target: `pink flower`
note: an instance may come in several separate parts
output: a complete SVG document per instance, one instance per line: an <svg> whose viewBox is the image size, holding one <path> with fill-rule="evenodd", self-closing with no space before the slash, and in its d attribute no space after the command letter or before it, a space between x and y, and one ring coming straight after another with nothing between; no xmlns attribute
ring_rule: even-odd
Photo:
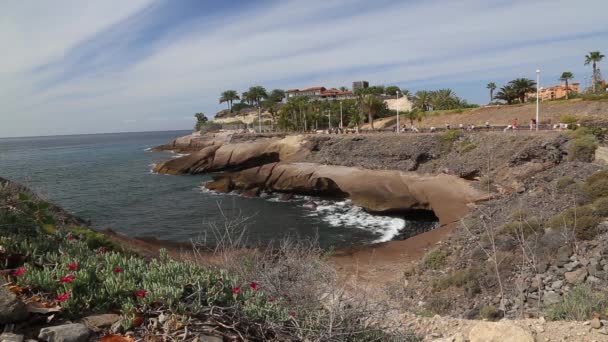
<svg viewBox="0 0 608 342"><path fill-rule="evenodd" d="M63 294L56 296L58 297L55 297L56 300L61 302L67 300L69 297L70 299L70 293L68 292Z"/></svg>
<svg viewBox="0 0 608 342"><path fill-rule="evenodd" d="M62 277L60 280L61 283L71 283L75 278L75 276L73 275L67 275L69 276Z"/></svg>
<svg viewBox="0 0 608 342"><path fill-rule="evenodd" d="M102 254L107 252L107 248L103 247L100 247L99 249L98 247L97 254Z"/></svg>
<svg viewBox="0 0 608 342"><path fill-rule="evenodd" d="M72 271L76 270L77 268L78 270L79 265L76 263L72 263L68 265L68 269Z"/></svg>
<svg viewBox="0 0 608 342"><path fill-rule="evenodd" d="M296 316L296 312L294 311L290 311L289 314L290 316L295 317Z"/></svg>
<svg viewBox="0 0 608 342"><path fill-rule="evenodd" d="M241 292L241 291L240 287L235 287L231 289L231 292L234 294L240 294Z"/></svg>
<svg viewBox="0 0 608 342"><path fill-rule="evenodd" d="M144 289L140 290L136 292L135 291L135 295L136 297L140 297L142 298L146 296L146 290L142 290Z"/></svg>
<svg viewBox="0 0 608 342"><path fill-rule="evenodd" d="M114 268L114 273L120 273L124 270L123 269L119 267L115 267L117 268Z"/></svg>
<svg viewBox="0 0 608 342"><path fill-rule="evenodd" d="M258 283L254 282L251 282L249 285L251 289L256 290L258 290Z"/></svg>
<svg viewBox="0 0 608 342"><path fill-rule="evenodd" d="M26 273L26 269L24 268L19 268L15 270L11 273L15 276L21 276Z"/></svg>
<svg viewBox="0 0 608 342"><path fill-rule="evenodd" d="M270 302L274 302L274 298L272 297L268 297L267 301Z"/></svg>
<svg viewBox="0 0 608 342"><path fill-rule="evenodd" d="M72 241L72 240L76 240L77 238L74 236L70 234L67 236L67 240Z"/></svg>

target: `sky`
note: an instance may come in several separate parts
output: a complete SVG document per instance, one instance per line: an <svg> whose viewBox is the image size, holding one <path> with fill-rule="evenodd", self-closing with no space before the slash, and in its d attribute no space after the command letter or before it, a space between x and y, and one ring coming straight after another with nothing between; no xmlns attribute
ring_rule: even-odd
<svg viewBox="0 0 608 342"><path fill-rule="evenodd" d="M222 90L233 89L243 93L251 85L262 85L269 90L323 86L330 87L351 86L353 81L366 80L375 85L396 85L410 90L450 88L471 103L488 103L487 83L493 81L500 86L517 77L535 78L535 69L541 68L541 85L556 85L561 72L570 70L583 85L589 82L592 68L584 65L584 55L597 49L608 55L608 1L604 0L312 0L217 0L113 0L93 1L71 0L38 1L32 0L0 0L0 137L191 129L194 123L194 113L203 112L210 116L226 106L217 101Z"/></svg>

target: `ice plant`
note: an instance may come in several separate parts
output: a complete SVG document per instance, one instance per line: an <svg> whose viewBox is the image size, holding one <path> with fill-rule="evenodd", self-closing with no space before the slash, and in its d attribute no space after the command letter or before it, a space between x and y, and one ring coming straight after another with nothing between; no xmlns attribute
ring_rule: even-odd
<svg viewBox="0 0 608 342"><path fill-rule="evenodd" d="M75 278L75 276L73 275L67 275L69 276L62 277L60 280L61 283L71 283Z"/></svg>
<svg viewBox="0 0 608 342"><path fill-rule="evenodd" d="M234 294L240 294L241 292L241 291L240 287L235 287L231 289L231 292Z"/></svg>
<svg viewBox="0 0 608 342"><path fill-rule="evenodd" d="M274 298L272 297L268 297L267 301L270 302L274 302Z"/></svg>
<svg viewBox="0 0 608 342"><path fill-rule="evenodd" d="M76 263L72 263L68 265L68 269L72 271L78 269L79 265Z"/></svg>
<svg viewBox="0 0 608 342"><path fill-rule="evenodd" d="M99 249L98 247L97 254L102 254L107 252L107 248L103 247L100 247Z"/></svg>
<svg viewBox="0 0 608 342"><path fill-rule="evenodd" d="M254 282L251 282L249 285L251 289L256 290L258 290L258 283Z"/></svg>
<svg viewBox="0 0 608 342"><path fill-rule="evenodd" d="M15 270L11 273L15 276L21 276L26 273L26 269L24 268L19 268Z"/></svg>
<svg viewBox="0 0 608 342"><path fill-rule="evenodd" d="M119 267L115 267L117 268L114 268L114 273L120 273L124 270L123 269Z"/></svg>
<svg viewBox="0 0 608 342"><path fill-rule="evenodd" d="M290 316L295 317L296 316L296 312L294 311L290 311L289 314Z"/></svg>
<svg viewBox="0 0 608 342"><path fill-rule="evenodd" d="M76 240L77 238L74 236L70 234L70 235L67 236L67 240L72 241L72 240Z"/></svg>
<svg viewBox="0 0 608 342"><path fill-rule="evenodd" d="M146 290L138 290L140 291L135 292L135 296L137 297L141 297L141 298L145 297L146 293Z"/></svg>
<svg viewBox="0 0 608 342"><path fill-rule="evenodd" d="M59 295L55 298L56 300L61 302L66 300L70 297L70 293L68 292L65 293L60 295Z"/></svg>

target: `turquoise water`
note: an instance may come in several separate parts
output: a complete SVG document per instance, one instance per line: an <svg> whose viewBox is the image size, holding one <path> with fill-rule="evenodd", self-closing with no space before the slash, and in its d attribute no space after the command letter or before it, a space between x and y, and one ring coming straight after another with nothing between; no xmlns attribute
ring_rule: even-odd
<svg viewBox="0 0 608 342"><path fill-rule="evenodd" d="M250 243L263 243L288 235L311 237L317 235L323 246L346 246L355 243L366 243L391 239L408 223L401 218L373 216L346 201L338 202L317 200L319 207L306 209L307 198L300 198L287 202L280 202L273 194L259 198L244 198L233 194L221 195L202 190L201 183L209 180L210 176L171 176L151 173L152 164L177 156L169 152L147 152L146 149L165 143L176 137L190 133L185 131L162 132L130 133L0 139L0 176L21 182L74 214L91 221L95 229L110 229L132 236L144 236L183 242L206 235L209 241L213 240L209 223L224 224L225 218L250 217L245 221Z"/></svg>

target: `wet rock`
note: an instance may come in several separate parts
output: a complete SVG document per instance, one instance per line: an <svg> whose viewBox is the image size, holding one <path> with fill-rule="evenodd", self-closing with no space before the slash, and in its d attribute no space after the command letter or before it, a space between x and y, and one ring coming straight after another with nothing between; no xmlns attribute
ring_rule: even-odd
<svg viewBox="0 0 608 342"><path fill-rule="evenodd" d="M72 324L68 324L57 326L49 327L41 329L38 338L40 340L50 342L87 342L91 333L89 329L83 324L77 323Z"/></svg>
<svg viewBox="0 0 608 342"><path fill-rule="evenodd" d="M0 287L0 324L14 323L25 320L28 316L26 306L16 295L11 292L5 287Z"/></svg>
<svg viewBox="0 0 608 342"><path fill-rule="evenodd" d="M24 337L25 336L12 333L6 332L1 334L0 335L0 342L22 342L24 339Z"/></svg>
<svg viewBox="0 0 608 342"><path fill-rule="evenodd" d="M89 316L83 319L81 322L91 330L95 332L99 332L104 328L110 327L116 322L120 320L120 316L115 314L104 314L100 315Z"/></svg>
<svg viewBox="0 0 608 342"><path fill-rule="evenodd" d="M570 272L566 272L564 275L567 282L575 285L580 284L584 282L588 274L587 270L584 268L580 268L580 269Z"/></svg>
<svg viewBox="0 0 608 342"><path fill-rule="evenodd" d="M468 337L470 342L534 342L534 338L531 333L516 325L505 322L479 322L471 330Z"/></svg>

